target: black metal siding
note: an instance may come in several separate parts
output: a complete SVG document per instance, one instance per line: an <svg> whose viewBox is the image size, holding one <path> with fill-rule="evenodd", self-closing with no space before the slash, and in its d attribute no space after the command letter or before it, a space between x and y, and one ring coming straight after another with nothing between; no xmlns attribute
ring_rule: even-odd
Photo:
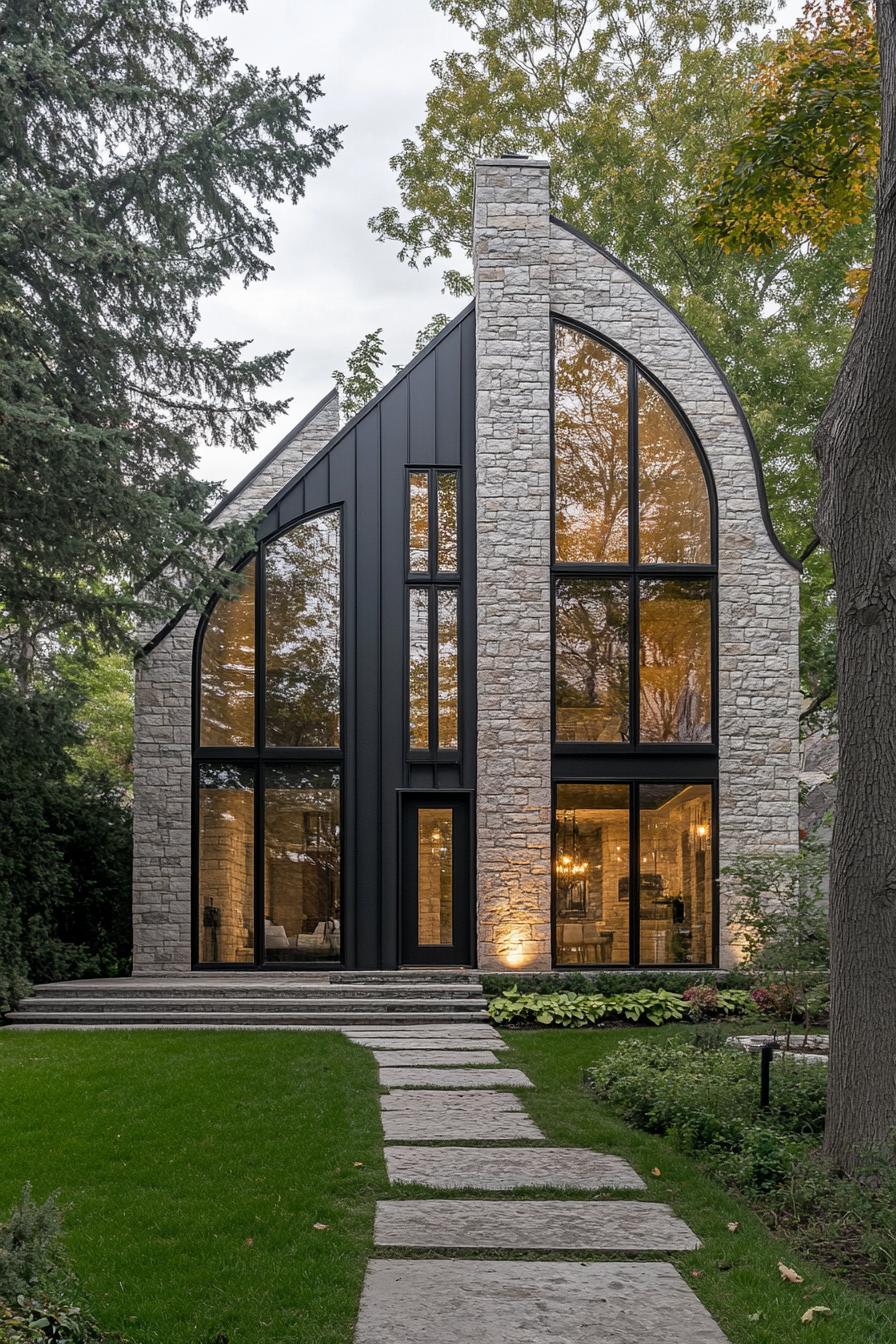
<svg viewBox="0 0 896 1344"><path fill-rule="evenodd" d="M307 513L337 504L343 506L344 824L343 853L344 877L343 943L346 967L389 968L399 964L399 790L410 788L475 788L475 367L473 311L469 307L275 498L258 531L261 537L272 536ZM405 494L408 465L456 467L461 471L460 695L462 720L459 751L451 764L409 765L406 751L404 639L406 573Z"/></svg>

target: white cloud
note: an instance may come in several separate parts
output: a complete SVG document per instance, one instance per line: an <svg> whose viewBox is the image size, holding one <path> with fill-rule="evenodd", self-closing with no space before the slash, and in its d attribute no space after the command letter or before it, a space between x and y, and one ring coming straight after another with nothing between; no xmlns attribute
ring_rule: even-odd
<svg viewBox="0 0 896 1344"><path fill-rule="evenodd" d="M304 201L275 210L278 229L274 271L266 282L246 289L233 282L203 306L203 337L253 339L255 350L294 349L282 385L272 391L294 399L284 419L261 434L256 455L210 449L201 454L200 475L232 485L332 386L331 374L366 331L383 326L390 366L410 359L416 334L436 311L456 312L462 302L441 293L441 266L414 271L396 261L394 245L378 243L367 227L367 219L384 205L399 202L388 160L425 114L425 97L433 82L430 63L444 51L464 44L464 34L421 0L347 0L338 5L302 0L250 0L246 15L220 9L205 26L227 37L240 61L295 73L324 75L325 96L311 108L316 124L346 123L343 146L330 167L308 181Z"/></svg>

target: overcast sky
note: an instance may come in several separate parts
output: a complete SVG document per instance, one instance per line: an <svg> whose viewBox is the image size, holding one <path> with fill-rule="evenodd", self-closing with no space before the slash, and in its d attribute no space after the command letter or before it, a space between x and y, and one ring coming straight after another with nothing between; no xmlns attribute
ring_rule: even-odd
<svg viewBox="0 0 896 1344"><path fill-rule="evenodd" d="M308 181L304 201L277 209L278 236L274 271L266 282L246 288L232 283L204 306L204 337L253 339L256 350L294 349L279 392L294 399L283 421L261 433L257 455L211 449L201 456L200 475L233 486L332 386L331 373L367 331L383 326L389 366L409 360L417 333L437 311L453 315L464 303L440 292L441 266L416 271L397 261L394 244L378 242L366 226L368 218L386 204L400 202L387 161L424 116L426 94L434 83L429 64L446 50L464 45L464 34L420 0L249 0L247 14L237 16L222 8L206 26L226 35L240 60L297 74L323 74L325 95L311 108L316 124L346 123L343 146L330 167Z"/></svg>

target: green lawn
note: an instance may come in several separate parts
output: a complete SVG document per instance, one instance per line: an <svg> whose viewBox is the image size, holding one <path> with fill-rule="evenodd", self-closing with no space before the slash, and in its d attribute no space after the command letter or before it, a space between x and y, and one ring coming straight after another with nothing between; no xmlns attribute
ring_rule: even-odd
<svg viewBox="0 0 896 1344"><path fill-rule="evenodd" d="M548 1138L566 1146L577 1144L626 1156L647 1182L649 1197L670 1203L705 1243L700 1252L672 1257L734 1344L792 1344L809 1339L839 1344L891 1344L896 1338L896 1302L883 1303L852 1289L797 1255L782 1241L772 1236L750 1210L661 1138L630 1129L606 1109L596 1104L582 1088L582 1070L637 1030L526 1031L502 1033L511 1047L501 1059L525 1070L537 1088L525 1098L527 1107ZM817 1303L832 1308L832 1316L817 1318L811 1326L799 1323L804 1310ZM806 1281L801 1285L784 1284L777 1269L779 1259L799 1271ZM652 1040L683 1029L649 1029ZM728 1231L727 1223L739 1223L737 1232Z"/></svg>
<svg viewBox="0 0 896 1344"><path fill-rule="evenodd" d="M334 1033L266 1032L55 1032L0 1034L0 1218L29 1179L39 1199L57 1189L66 1208L67 1242L86 1297L102 1325L140 1344L209 1344L223 1334L233 1344L340 1344L350 1341L365 1264L371 1248L374 1201L386 1189L374 1062L369 1052Z"/></svg>
<svg viewBox="0 0 896 1344"><path fill-rule="evenodd" d="M27 1179L40 1199L57 1189L67 1209L68 1244L85 1299L103 1325L141 1344L303 1344L349 1344L371 1240L374 1202L389 1193L383 1167L375 1066L370 1053L336 1034L277 1032L115 1032L0 1033L0 1215L14 1202ZM581 1086L581 1070L634 1031L508 1031L503 1062L523 1068L537 1086L524 1100L550 1140L624 1154L648 1181L650 1197L669 1202L705 1242L702 1252L676 1258L683 1272L735 1344L795 1344L808 1338L839 1344L890 1344L896 1337L896 1305L876 1303L806 1263L768 1233L752 1214L664 1140L634 1132L592 1101ZM835 1314L805 1327L799 1317L812 1304L829 1305ZM805 1275L805 1285L786 1285L777 1272L779 1258Z"/></svg>

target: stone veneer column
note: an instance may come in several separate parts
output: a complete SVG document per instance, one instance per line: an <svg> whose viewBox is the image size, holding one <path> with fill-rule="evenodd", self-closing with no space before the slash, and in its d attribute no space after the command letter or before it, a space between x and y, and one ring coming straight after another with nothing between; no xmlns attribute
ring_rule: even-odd
<svg viewBox="0 0 896 1344"><path fill-rule="evenodd" d="M475 168L474 247L476 318L477 657L478 721L477 804L478 958L480 968L544 969L551 967L551 857L550 418L549 165L543 160L509 158L479 161Z"/></svg>

